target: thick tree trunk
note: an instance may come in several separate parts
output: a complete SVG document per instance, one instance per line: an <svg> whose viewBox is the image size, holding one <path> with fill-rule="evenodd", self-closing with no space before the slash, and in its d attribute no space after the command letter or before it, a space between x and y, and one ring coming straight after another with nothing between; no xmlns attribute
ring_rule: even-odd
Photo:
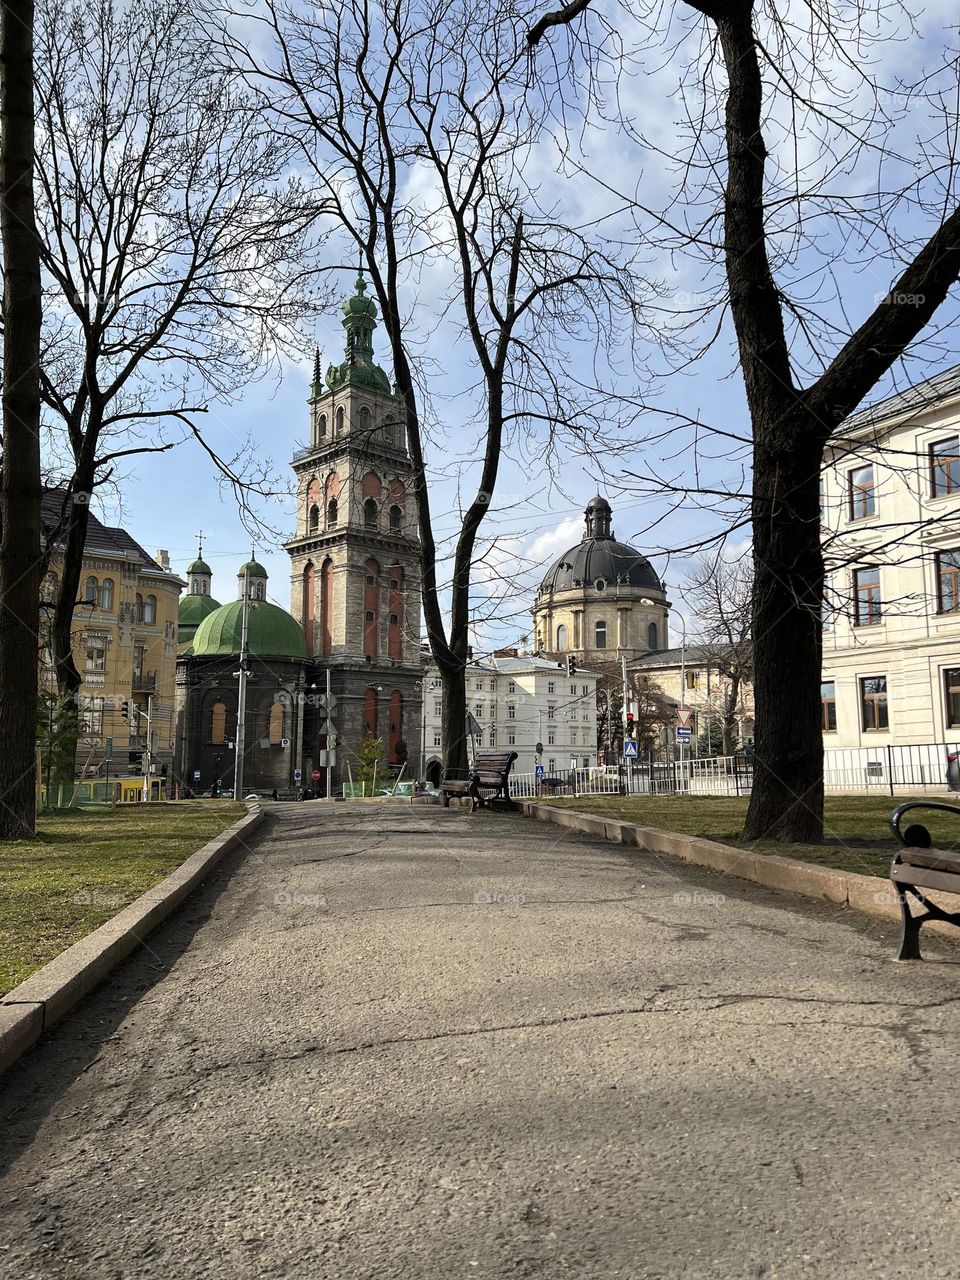
<svg viewBox="0 0 960 1280"><path fill-rule="evenodd" d="M726 696L726 702L722 722L722 754L727 757L733 756L735 748L735 727L737 708L740 692L740 675L732 675Z"/></svg>
<svg viewBox="0 0 960 1280"><path fill-rule="evenodd" d="M443 706L441 722L444 770L464 772L468 769L468 756L466 726L466 714L467 708L465 667L440 668L443 684Z"/></svg>
<svg viewBox="0 0 960 1280"><path fill-rule="evenodd" d="M74 480L75 491L63 539L63 564L60 588L54 611L51 639L59 695L57 733L62 749L58 754L59 767L56 782L67 786L74 781L80 724L79 693L83 678L76 665L73 650L74 616L79 597L93 477L92 467L78 467Z"/></svg>
<svg viewBox="0 0 960 1280"><path fill-rule="evenodd" d="M789 841L819 841L823 834L823 752L818 691L822 656L821 608L824 576L820 534L819 485L822 450L813 423L801 431L793 429L794 444L789 448L780 429L759 430L754 452L753 546L755 577L753 600L756 717L753 788L743 835L748 839L770 838Z"/></svg>
<svg viewBox="0 0 960 1280"><path fill-rule="evenodd" d="M3 460L0 484L0 719L0 839L19 839L35 834L40 544L39 356L41 315L39 255L34 214L33 4L31 0L6 0L0 19L0 188L3 192L0 220L3 254Z"/></svg>

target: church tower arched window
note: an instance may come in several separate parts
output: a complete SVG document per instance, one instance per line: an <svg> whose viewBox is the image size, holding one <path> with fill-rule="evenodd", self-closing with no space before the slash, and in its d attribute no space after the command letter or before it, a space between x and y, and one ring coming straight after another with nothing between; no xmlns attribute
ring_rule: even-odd
<svg viewBox="0 0 960 1280"><path fill-rule="evenodd" d="M308 523L308 532L315 533L319 531L320 519L320 513L318 505L315 503L309 508Z"/></svg>
<svg viewBox="0 0 960 1280"><path fill-rule="evenodd" d="M373 498L367 498L364 502L364 522L365 528L375 530L378 525L378 509L376 500Z"/></svg>
<svg viewBox="0 0 960 1280"><path fill-rule="evenodd" d="M566 624L560 624L557 628L557 642L556 646L558 651L562 652L566 650L568 646L568 632Z"/></svg>
<svg viewBox="0 0 960 1280"><path fill-rule="evenodd" d="M402 512L400 507L394 504L389 509L389 530L393 533L400 533L402 528Z"/></svg>
<svg viewBox="0 0 960 1280"><path fill-rule="evenodd" d="M336 498L331 498L327 504L327 528L332 527L336 525L338 521L338 503Z"/></svg>
<svg viewBox="0 0 960 1280"><path fill-rule="evenodd" d="M658 631L656 622L651 622L648 626L648 648L652 651L656 651L658 647Z"/></svg>
<svg viewBox="0 0 960 1280"><path fill-rule="evenodd" d="M211 711L210 741L214 744L221 744L225 741L226 719L226 706L222 701L218 701L213 704Z"/></svg>

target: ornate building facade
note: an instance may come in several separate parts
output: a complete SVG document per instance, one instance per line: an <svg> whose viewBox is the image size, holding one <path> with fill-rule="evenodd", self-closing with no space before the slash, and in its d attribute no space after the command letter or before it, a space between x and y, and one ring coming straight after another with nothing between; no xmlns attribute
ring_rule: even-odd
<svg viewBox="0 0 960 1280"><path fill-rule="evenodd" d="M633 658L667 648L669 604L663 584L645 556L631 546L617 541L612 532L612 508L598 493L585 508L585 537L562 554L544 577L533 608L537 652L560 655L569 654L590 663Z"/></svg>
<svg viewBox="0 0 960 1280"><path fill-rule="evenodd" d="M332 722L308 699L304 744L305 778L327 749L336 749L335 785L347 778L345 764L368 733L383 739L389 764L407 755L412 767L419 758L424 673L420 653L420 552L412 466L406 446L405 410L386 373L374 362L373 337L377 313L361 278L343 308L346 345L344 361L329 367L322 382L318 353L310 402L310 444L295 455L292 463L297 479L296 533L285 545L291 560L291 612L302 627L312 668L311 683L323 690L328 670L336 703Z"/></svg>

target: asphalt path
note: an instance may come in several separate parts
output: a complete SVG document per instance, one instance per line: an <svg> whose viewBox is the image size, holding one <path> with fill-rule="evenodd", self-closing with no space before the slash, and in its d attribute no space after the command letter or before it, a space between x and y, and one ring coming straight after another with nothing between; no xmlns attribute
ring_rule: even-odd
<svg viewBox="0 0 960 1280"><path fill-rule="evenodd" d="M960 952L931 940L926 964L895 964L893 927L516 817L425 807L314 803L271 806L261 830L140 950L3 1079L0 1275L25 1280L41 1277L361 1280L550 1277L783 1280L960 1276L957 1104Z"/></svg>

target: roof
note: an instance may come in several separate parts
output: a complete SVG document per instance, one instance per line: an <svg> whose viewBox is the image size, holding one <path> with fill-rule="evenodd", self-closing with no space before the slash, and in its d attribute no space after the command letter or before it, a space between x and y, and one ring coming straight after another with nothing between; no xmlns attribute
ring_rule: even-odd
<svg viewBox="0 0 960 1280"><path fill-rule="evenodd" d="M212 577L212 569L202 558L198 558L193 563L188 566L187 574L204 574Z"/></svg>
<svg viewBox="0 0 960 1280"><path fill-rule="evenodd" d="M306 646L303 631L292 615L278 606L266 601L251 602L248 615L248 645L250 653L264 657L306 658ZM194 656L237 655L241 652L243 600L236 600L220 607L203 619L193 639Z"/></svg>
<svg viewBox="0 0 960 1280"><path fill-rule="evenodd" d="M609 587L625 586L662 592L663 588L658 576L646 557L632 547L608 537L588 537L567 551L553 564L541 583L540 591L564 591L584 586L602 583L601 591Z"/></svg>
<svg viewBox="0 0 960 1280"><path fill-rule="evenodd" d="M638 658L628 660L628 668L666 666L680 666L683 662L688 666L704 665L716 660L718 652L728 647L720 643L707 645L689 644L685 648L679 647L653 652Z"/></svg>
<svg viewBox="0 0 960 1280"><path fill-rule="evenodd" d="M127 531L118 526L105 526L91 511L88 512L84 554L91 556L101 555L140 561L143 573L162 575L167 580L184 585L183 580L169 570L165 570ZM74 498L64 490L46 490L41 497L41 524L45 538L49 537L71 505ZM62 545L62 540L58 538L58 545Z"/></svg>
<svg viewBox="0 0 960 1280"><path fill-rule="evenodd" d="M211 596L197 593L190 593L180 597L178 608L178 625L181 630L186 627L197 627L208 616L221 607L220 603Z"/></svg>
<svg viewBox="0 0 960 1280"><path fill-rule="evenodd" d="M252 558L239 568L237 576L242 578L248 570L251 577L261 577L266 579L268 576L266 569Z"/></svg>
<svg viewBox="0 0 960 1280"><path fill-rule="evenodd" d="M840 426L838 434L853 433L902 415L919 413L925 409L934 407L942 401L960 394L960 364L861 409L846 418Z"/></svg>

